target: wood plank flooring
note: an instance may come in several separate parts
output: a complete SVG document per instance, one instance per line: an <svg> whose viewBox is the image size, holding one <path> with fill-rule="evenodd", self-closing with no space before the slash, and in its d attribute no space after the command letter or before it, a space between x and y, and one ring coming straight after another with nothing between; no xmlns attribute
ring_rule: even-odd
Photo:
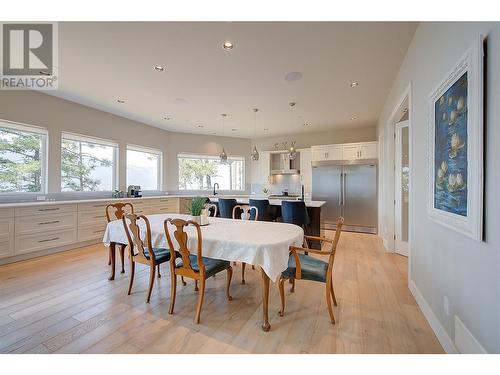
<svg viewBox="0 0 500 375"><path fill-rule="evenodd" d="M126 296L129 278L128 263L125 274L118 274L115 281L108 281L107 251L99 244L0 267L0 353L443 353L442 349L407 287L407 258L385 252L377 236L344 232L341 237L334 268L334 286L339 304L334 308L337 324L330 325L324 298L324 284L298 280L295 293L290 293L287 284L285 317L278 317L279 297L276 285L271 284L270 307L271 332L265 333L260 328L262 314L260 272L247 267L245 285L241 284L241 265L235 266L231 291L233 301L227 301L225 295L225 273L208 280L200 326L193 323L197 299L192 282L179 287L174 315L168 315L170 284L168 265L162 267L162 279L157 279L150 304L145 303L149 270L138 264L132 296Z"/></svg>

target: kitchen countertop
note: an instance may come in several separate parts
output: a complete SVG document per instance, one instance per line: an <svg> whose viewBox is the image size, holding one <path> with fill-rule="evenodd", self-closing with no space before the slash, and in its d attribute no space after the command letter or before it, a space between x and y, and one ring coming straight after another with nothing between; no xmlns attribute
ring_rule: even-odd
<svg viewBox="0 0 500 375"><path fill-rule="evenodd" d="M45 205L68 204L89 203L98 202L129 201L168 198L191 198L200 195L158 195L156 196L150 196L138 198L104 198L84 199L64 200L38 201L5 203L0 204L0 208L15 208L20 207L41 206ZM217 196L209 195L206 196L213 201L217 201L219 197L226 198L235 198L239 203L248 204L251 195L237 195L226 194ZM327 202L323 201L315 201L307 199L305 201L307 207L321 207ZM281 205L281 199L269 199L270 205ZM255 197L255 199L266 199L263 197Z"/></svg>

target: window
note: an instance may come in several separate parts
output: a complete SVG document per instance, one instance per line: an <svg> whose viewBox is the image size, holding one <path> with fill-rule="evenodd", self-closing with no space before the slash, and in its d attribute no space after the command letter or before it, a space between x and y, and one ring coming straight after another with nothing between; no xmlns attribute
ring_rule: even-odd
<svg viewBox="0 0 500 375"><path fill-rule="evenodd" d="M4 121L0 121L0 192L44 192L46 184L46 166L47 130L41 128L13 123Z"/></svg>
<svg viewBox="0 0 500 375"><path fill-rule="evenodd" d="M108 141L67 133L63 133L62 137L61 152L61 191L112 191L116 186L117 144Z"/></svg>
<svg viewBox="0 0 500 375"><path fill-rule="evenodd" d="M126 159L127 163L126 176L126 185L140 185L142 190L161 190L161 179L162 157L162 151L135 146L128 145Z"/></svg>
<svg viewBox="0 0 500 375"><path fill-rule="evenodd" d="M245 161L244 157L228 157L228 164L222 164L218 156L195 155L187 154L178 154L179 178L179 190L212 190L214 184L218 182L220 190L245 190L245 184L244 177L245 175Z"/></svg>

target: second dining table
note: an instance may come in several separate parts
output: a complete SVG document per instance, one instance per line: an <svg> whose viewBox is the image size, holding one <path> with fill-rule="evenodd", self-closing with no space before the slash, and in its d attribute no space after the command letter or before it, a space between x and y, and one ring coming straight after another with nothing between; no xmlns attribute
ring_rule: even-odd
<svg viewBox="0 0 500 375"><path fill-rule="evenodd" d="M289 246L302 246L304 233L302 228L293 224L270 222L215 218L209 217L209 225L201 226L202 236L202 256L218 259L241 262L260 267L261 273L263 316L262 330L270 331L268 308L270 280L277 281L282 272L288 268ZM111 275L109 279L113 281L115 274L115 250L117 244L129 244L121 219L108 223L103 239L103 243L110 248L111 266ZM151 232L152 246L156 248L168 248L163 222L168 218L180 218L189 221L190 215L174 214L158 214L156 215L147 215L151 226ZM191 253L196 254L196 234L194 226L185 228L188 235L188 247ZM141 233L145 233L144 221L140 221Z"/></svg>

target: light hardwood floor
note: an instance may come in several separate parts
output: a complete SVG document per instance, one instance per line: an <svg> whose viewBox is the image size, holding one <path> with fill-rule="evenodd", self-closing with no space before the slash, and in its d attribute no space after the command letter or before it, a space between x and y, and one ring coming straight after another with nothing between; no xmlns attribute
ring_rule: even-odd
<svg viewBox="0 0 500 375"><path fill-rule="evenodd" d="M0 267L0 352L7 353L443 353L441 347L407 287L407 259L401 256L385 253L378 237L371 235L342 233L334 269L334 286L339 306L334 308L337 324L330 325L324 298L324 284L298 280L295 293L291 294L287 284L285 317L278 317L279 297L276 285L271 285L270 306L271 331L265 334L260 327L262 314L260 272L247 267L245 285L241 284L241 265L236 266L231 289L233 301L228 302L225 295L225 275L207 280L207 287L200 325L193 324L197 298L192 283L178 287L174 316L168 315L170 278L167 264L162 267L162 278L156 282L150 304L144 303L149 271L138 265L132 296L126 296L129 278L128 264L124 275L118 274L115 281L108 281L107 251L100 244Z"/></svg>

